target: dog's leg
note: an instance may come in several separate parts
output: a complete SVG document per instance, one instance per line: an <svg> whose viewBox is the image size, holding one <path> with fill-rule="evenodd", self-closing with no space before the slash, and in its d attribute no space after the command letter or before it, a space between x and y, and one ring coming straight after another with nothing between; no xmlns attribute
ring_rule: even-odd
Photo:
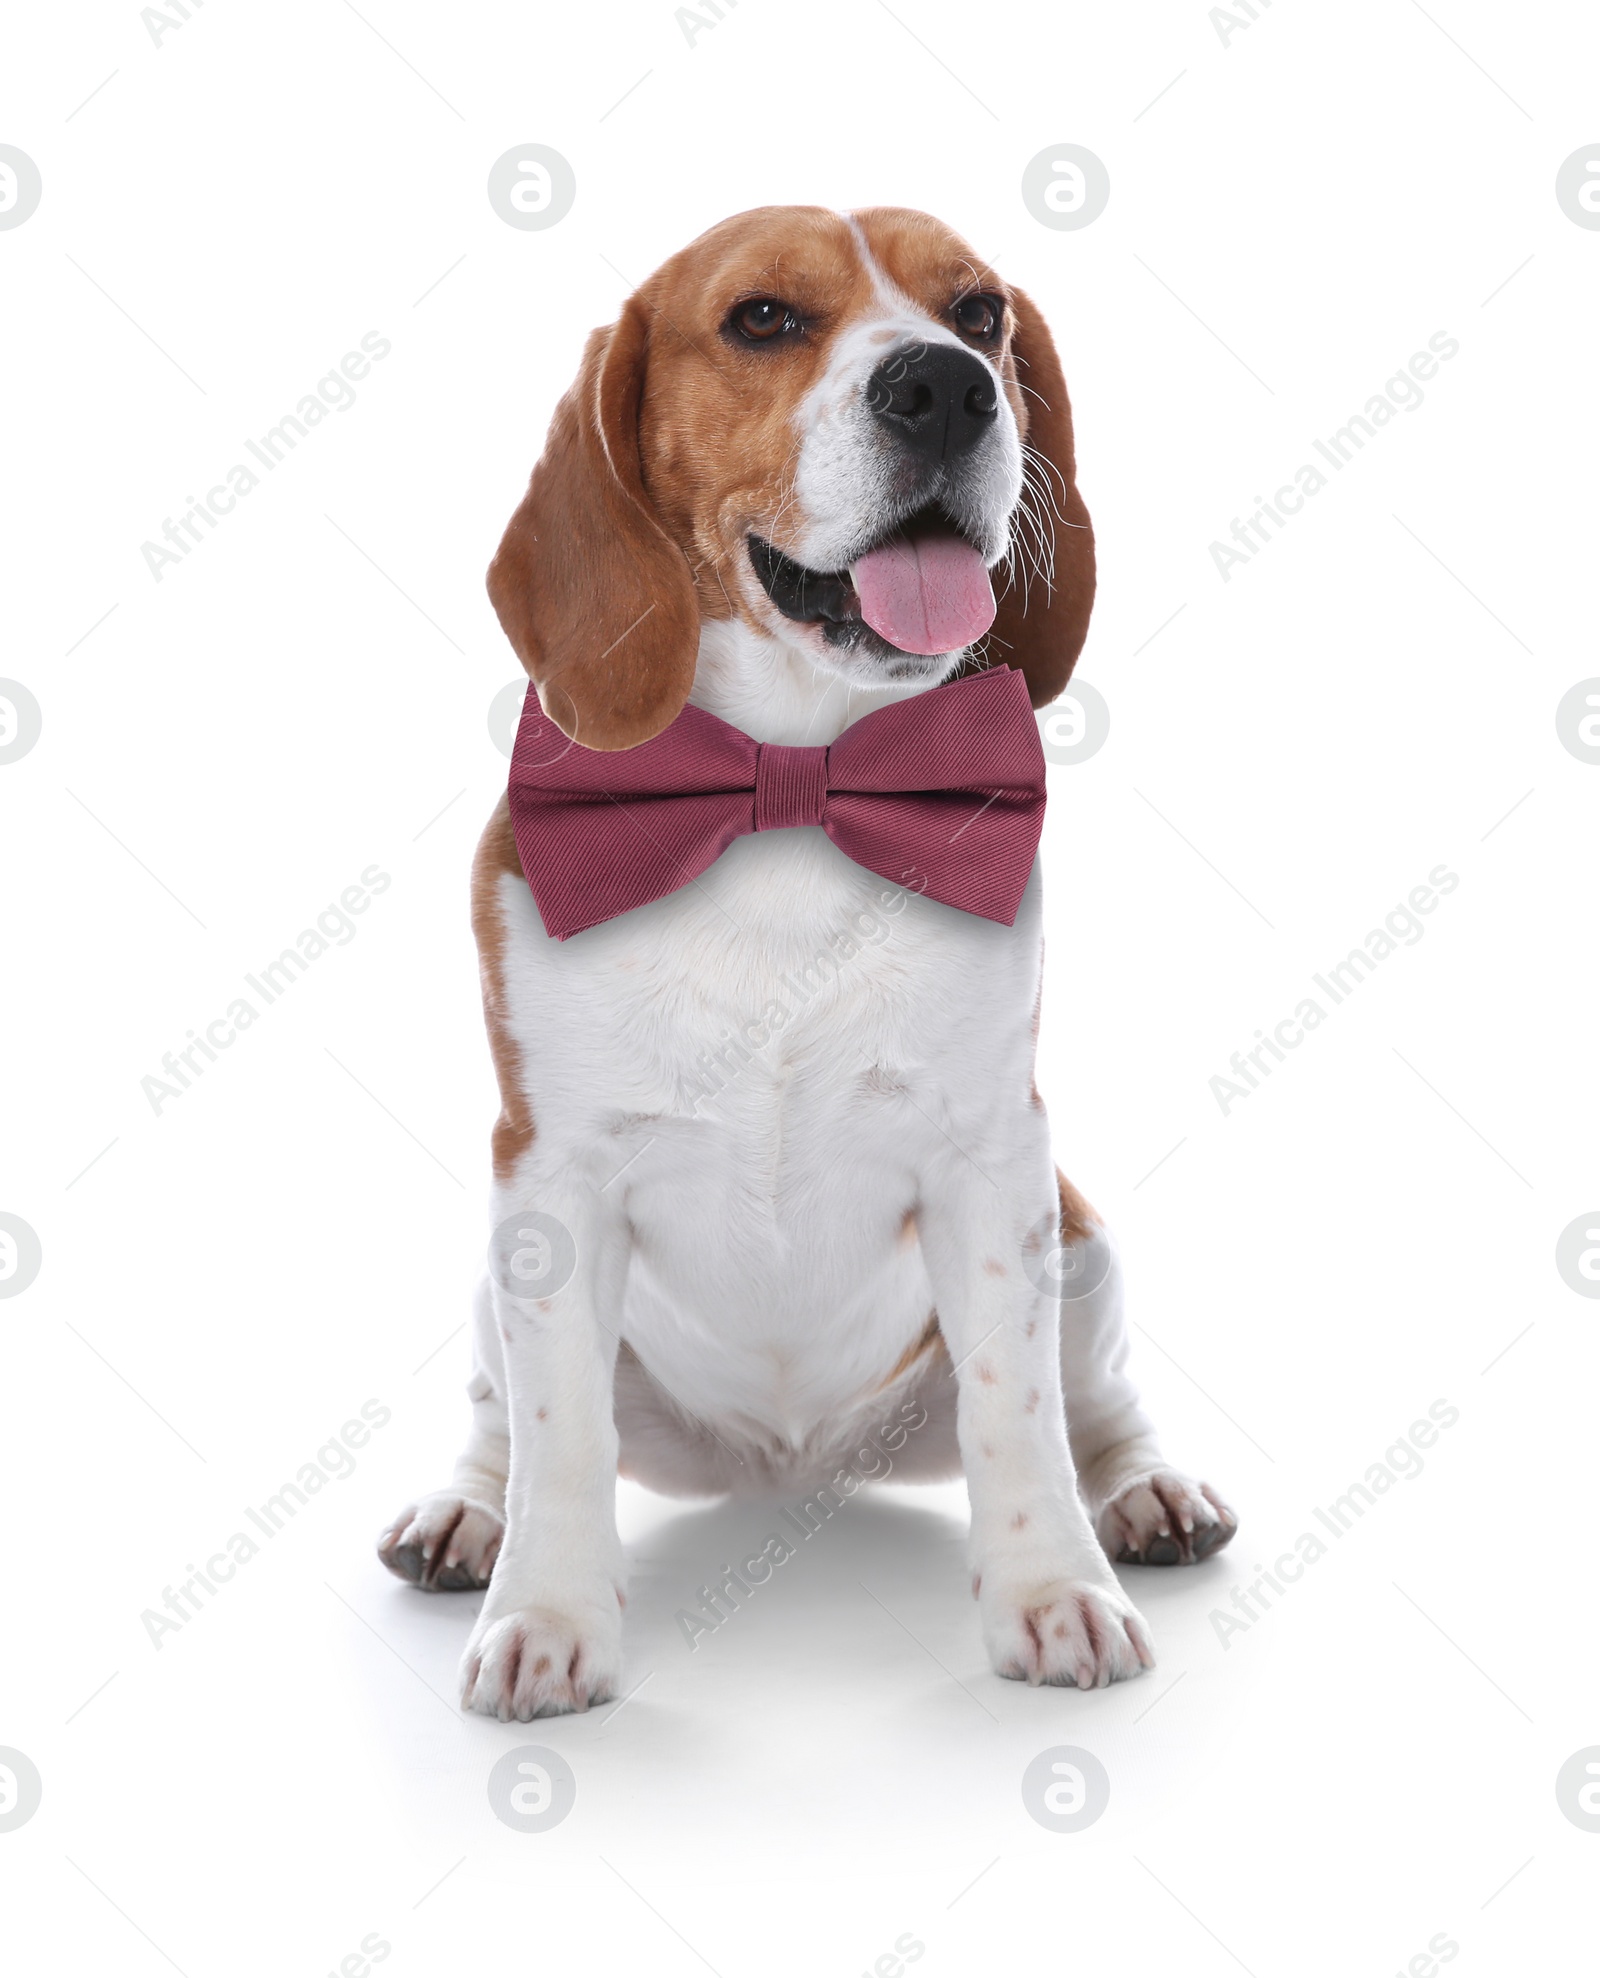
<svg viewBox="0 0 1600 1978"><path fill-rule="evenodd" d="M467 1388L474 1416L467 1446L457 1461L451 1485L405 1507L378 1538L379 1558L393 1573L429 1592L486 1588L503 1538L509 1447L503 1358L487 1272L475 1292L473 1311L473 1372Z"/></svg>
<svg viewBox="0 0 1600 1978"><path fill-rule="evenodd" d="M1069 1440L1081 1492L1103 1548L1117 1562L1175 1566L1207 1557L1227 1544L1237 1528L1236 1516L1216 1491L1169 1466L1126 1368L1129 1352L1122 1271L1115 1244L1094 1210L1058 1169L1062 1243L1061 1268L1043 1274L1059 1285L1061 1373Z"/></svg>
<svg viewBox="0 0 1600 1978"><path fill-rule="evenodd" d="M1028 1270L1027 1236L1054 1207L1054 1185L1042 1112L1032 1109L982 1140L983 1170L954 1148L922 1180L918 1226L944 1335L958 1378L957 1431L972 1508L971 1564L988 1654L997 1673L1031 1682L1097 1687L1154 1664L1147 1630L1115 1579L1076 1489L1063 1409L1055 1298L1037 1288Z"/></svg>
<svg viewBox="0 0 1600 1978"><path fill-rule="evenodd" d="M530 1244L545 1243L551 1289L541 1294L537 1269L527 1281L531 1295L511 1291L498 1277L491 1292L503 1351L510 1440L506 1533L461 1669L462 1706L510 1721L580 1710L616 1695L620 1684L623 1559L614 1516L619 1441L613 1419L613 1384L627 1248L621 1221L547 1148L538 1169L503 1193L497 1214L513 1218L518 1201L538 1204L538 1220L530 1219Z"/></svg>

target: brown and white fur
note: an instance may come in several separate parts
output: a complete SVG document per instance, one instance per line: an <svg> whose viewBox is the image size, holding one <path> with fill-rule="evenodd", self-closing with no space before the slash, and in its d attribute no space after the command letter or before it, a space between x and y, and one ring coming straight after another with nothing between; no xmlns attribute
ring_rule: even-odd
<svg viewBox="0 0 1600 1978"><path fill-rule="evenodd" d="M422 1588L488 1587L462 1666L463 1706L511 1720L583 1708L621 1693L625 1563L614 1516L618 1473L677 1495L827 1484L882 1425L914 1423L894 1459L897 1478L968 1480L973 1584L991 1666L1028 1682L1099 1686L1152 1665L1148 1634L1107 1559L1167 1565L1202 1557L1233 1536L1234 1518L1217 1494L1167 1466L1129 1378L1120 1274L1099 1218L1056 1168L1032 1069L1043 963L1039 872L1009 929L887 885L810 828L740 838L697 883L560 944L547 937L523 876L503 799L480 842L472 887L487 1023L500 1088L490 1225L534 1211L570 1232L577 1266L548 1298L515 1297L487 1274L474 1302L471 1435L451 1485L405 1508L378 1541L384 1563ZM1037 706L1063 687L1085 635L1093 589L1092 533L1075 485L1070 409L1053 345L1037 310L937 221L911 212L763 209L726 221L663 265L589 347L490 573L490 596L550 715L586 747L627 748L658 732L688 699L767 743L826 744L866 711L984 663L1021 667ZM781 613L751 565L752 533L812 572L836 572L914 508L929 488L993 570L1000 614L980 653L919 657ZM868 379L888 351L970 351L1001 384L993 425L955 473L905 458L865 405ZM1037 1289L1058 1239L1092 1293L1066 1299ZM754 297L782 303L785 328L758 343L733 326ZM1001 312L983 338L977 296Z"/></svg>

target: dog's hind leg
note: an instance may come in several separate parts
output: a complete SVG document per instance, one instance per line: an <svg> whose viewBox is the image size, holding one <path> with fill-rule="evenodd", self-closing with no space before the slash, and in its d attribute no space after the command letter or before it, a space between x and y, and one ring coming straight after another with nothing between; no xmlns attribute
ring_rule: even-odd
<svg viewBox="0 0 1600 1978"><path fill-rule="evenodd" d="M429 1591L486 1588L504 1537L509 1444L505 1356L487 1272L474 1294L472 1317L472 1375L467 1387L473 1410L472 1430L450 1486L407 1506L378 1537L379 1559L400 1577ZM506 934L501 893L508 882L523 885L506 795L501 796L481 837L472 869L472 921L479 952L486 1025L501 1098L501 1109L490 1139L496 1175L504 1182L535 1138L531 1107L523 1086L521 1054L507 1016Z"/></svg>
<svg viewBox="0 0 1600 1978"><path fill-rule="evenodd" d="M398 1576L430 1592L486 1588L504 1534L509 1445L503 1356L486 1273L475 1292L473 1310L473 1372L467 1388L472 1405L472 1426L466 1447L457 1461L451 1485L405 1507L377 1539L381 1562Z"/></svg>
<svg viewBox="0 0 1600 1978"><path fill-rule="evenodd" d="M1061 1365L1068 1434L1079 1488L1100 1541L1111 1560L1125 1564L1176 1565L1203 1559L1229 1543L1237 1527L1236 1516L1211 1485L1194 1481L1167 1463L1126 1368L1130 1349L1121 1265L1114 1243L1097 1214L1058 1168L1061 1215L1061 1249L1044 1271L1056 1288L1060 1318Z"/></svg>

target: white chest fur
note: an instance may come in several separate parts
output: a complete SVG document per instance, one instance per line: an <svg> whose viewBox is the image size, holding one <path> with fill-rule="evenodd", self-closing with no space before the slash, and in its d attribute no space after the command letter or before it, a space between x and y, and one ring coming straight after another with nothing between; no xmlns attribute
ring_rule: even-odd
<svg viewBox="0 0 1600 1978"><path fill-rule="evenodd" d="M906 1235L924 1166L956 1149L981 1170L1006 1164L1006 1122L1028 1106L1040 937L1037 875L1011 929L899 890L849 861L814 827L739 839L696 885L561 944L547 939L525 886L504 879L506 1002L545 1164L554 1154L579 1166L625 1222L630 1254L622 1335L667 1387L692 1386L698 1412L728 1433L798 1447L810 1444L881 1379L927 1322L932 1301L919 1251Z"/></svg>

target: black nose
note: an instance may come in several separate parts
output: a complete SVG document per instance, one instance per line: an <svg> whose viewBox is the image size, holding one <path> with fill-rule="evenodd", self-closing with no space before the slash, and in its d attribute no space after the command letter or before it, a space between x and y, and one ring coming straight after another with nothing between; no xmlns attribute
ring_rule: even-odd
<svg viewBox="0 0 1600 1978"><path fill-rule="evenodd" d="M908 452L932 464L955 460L968 453L995 422L998 401L997 382L993 372L978 356L954 346L917 341L898 346L873 372L866 387L868 409Z"/></svg>

